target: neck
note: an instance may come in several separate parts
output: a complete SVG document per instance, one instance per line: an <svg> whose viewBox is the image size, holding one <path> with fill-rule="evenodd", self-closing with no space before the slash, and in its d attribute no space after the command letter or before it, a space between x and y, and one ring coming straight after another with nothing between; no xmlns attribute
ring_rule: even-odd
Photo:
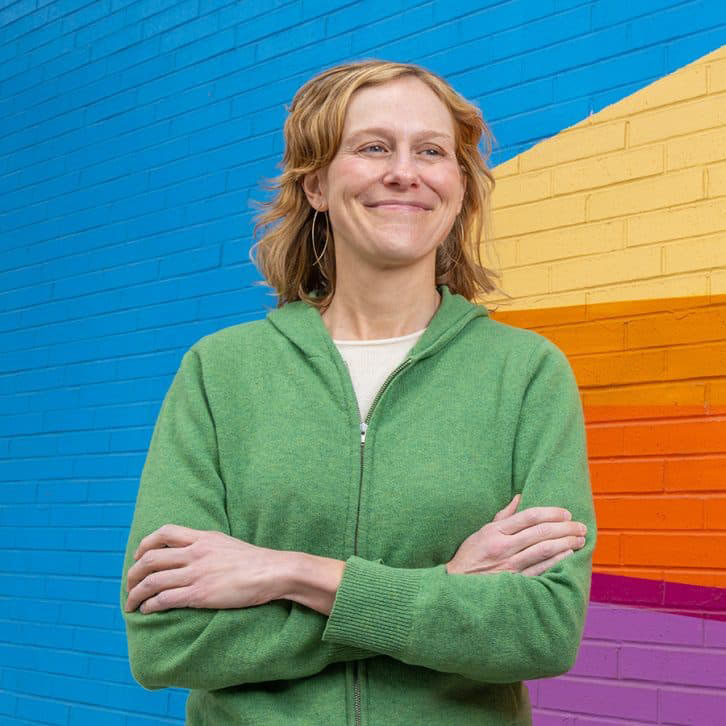
<svg viewBox="0 0 726 726"><path fill-rule="evenodd" d="M337 284L335 293L329 307L320 315L332 338L347 340L370 340L397 337L418 331L427 326L439 307L441 297L434 284L430 283L424 287L410 284L399 288L386 290L384 285L360 286L348 287Z"/></svg>

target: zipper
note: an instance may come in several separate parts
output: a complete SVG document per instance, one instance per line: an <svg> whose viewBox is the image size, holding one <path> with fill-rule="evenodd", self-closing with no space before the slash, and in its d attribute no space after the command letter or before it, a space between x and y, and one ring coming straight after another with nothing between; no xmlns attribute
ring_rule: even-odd
<svg viewBox="0 0 726 726"><path fill-rule="evenodd" d="M370 420L375 407L383 392L395 375L412 361L412 358L407 358L395 369L390 373L377 393L370 407L365 420L360 423L360 447L359 488L358 505L356 515L356 523L354 539L354 555L358 553L357 547L358 539L360 505L361 497L363 473L363 455L366 435ZM361 726L361 701L359 671L359 660L354 661L354 692L355 726ZM360 408L358 405L359 419L360 421Z"/></svg>

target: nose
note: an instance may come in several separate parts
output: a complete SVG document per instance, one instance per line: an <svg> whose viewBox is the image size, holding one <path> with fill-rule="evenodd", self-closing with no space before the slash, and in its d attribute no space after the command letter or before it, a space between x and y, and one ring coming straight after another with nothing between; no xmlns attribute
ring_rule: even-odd
<svg viewBox="0 0 726 726"><path fill-rule="evenodd" d="M414 183L418 180L418 170L409 150L401 148L395 153L390 155L383 181L383 183L404 186L408 186Z"/></svg>

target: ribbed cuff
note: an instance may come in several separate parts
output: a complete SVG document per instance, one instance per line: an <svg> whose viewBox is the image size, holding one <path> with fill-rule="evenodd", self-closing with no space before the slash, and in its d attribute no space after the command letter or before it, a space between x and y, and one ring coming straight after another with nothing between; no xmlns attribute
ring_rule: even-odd
<svg viewBox="0 0 726 726"><path fill-rule="evenodd" d="M381 560L372 561L351 554L348 559L321 640L335 642L393 656L400 655L408 643L414 616L414 604L421 587L422 579L429 570L396 568L381 564Z"/></svg>

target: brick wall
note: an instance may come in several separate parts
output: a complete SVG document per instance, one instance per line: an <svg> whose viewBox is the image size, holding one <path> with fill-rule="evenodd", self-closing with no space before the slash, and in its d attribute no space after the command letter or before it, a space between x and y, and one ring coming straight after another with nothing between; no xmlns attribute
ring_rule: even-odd
<svg viewBox="0 0 726 726"><path fill-rule="evenodd" d="M122 556L140 473L159 406L184 351L201 336L230 324L261 317L274 300L252 284L259 276L248 260L253 199L265 197L258 181L277 174L286 104L303 81L325 67L355 58L378 57L418 62L446 76L461 93L480 104L499 141L492 159L500 171L499 202L550 205L509 214L514 230L500 249L513 292L527 309L606 301L613 286L622 289L633 281L611 281L604 265L588 263L599 281L584 300L572 271L572 256L614 252L621 271L647 268L658 296L711 295L713 285L726 285L724 273L708 262L692 269L692 259L720 254L714 235L723 230L724 173L718 159L708 156L720 143L721 111L698 109L699 128L681 127L692 115L653 116L675 112L671 101L634 113L630 137L622 116L580 131L602 153L628 150L628 159L587 166L587 153L569 157L555 146L541 146L540 166L527 167L524 154L549 138L561 144L561 132L687 66L723 44L726 10L721 0L628 2L575 0L444 2L317 0L98 0L18 0L0 4L0 458L0 723L134 726L183 722L185 691L146 692L131 679L118 600ZM681 108L723 91L723 62L714 62L677 82L690 89ZM647 207L630 208L628 222L608 217L610 206L648 198L653 181L674 207L659 215ZM534 685L542 719L556 711L542 684ZM685 378L677 391L716 391L713 375L705 385ZM612 649L619 642L614 619L611 631L596 639ZM618 197L614 186L632 179L636 193ZM652 260L654 245L669 249L659 268ZM597 180L598 189L584 192L577 179ZM543 215L556 221L547 232L535 226ZM531 297L555 292L561 297L537 304ZM567 713L559 723L595 723ZM679 224L692 242L667 235ZM717 653L723 639L701 644ZM552 280L530 272L553 268ZM588 233L581 237L572 226L583 223ZM601 333L594 327L590 344L596 346ZM569 174L552 167L572 163ZM653 148L668 149L660 161Z"/></svg>
<svg viewBox="0 0 726 726"><path fill-rule="evenodd" d="M580 387L586 417L591 476L598 524L598 541L594 556L593 599L648 608L644 613L592 604L585 639L576 666L564 677L530 685L542 723L672 723L719 724L726 701L726 651L722 640L726 620L726 320L726 190L720 181L726 167L726 89L720 79L726 64L726 45L649 85L502 164L496 171L501 181L495 193L493 258L498 251L506 294L492 297L496 319L532 329L554 341L568 355ZM652 638L665 629L689 632L688 640ZM639 627L624 632L622 622L637 622ZM599 624L593 638L592 618Z"/></svg>
<svg viewBox="0 0 726 726"><path fill-rule="evenodd" d="M498 166L494 221L497 240L491 253L504 272L505 291L513 298L503 309L571 306L638 299L726 294L726 205L726 52L720 48ZM501 296L490 301L505 302Z"/></svg>

